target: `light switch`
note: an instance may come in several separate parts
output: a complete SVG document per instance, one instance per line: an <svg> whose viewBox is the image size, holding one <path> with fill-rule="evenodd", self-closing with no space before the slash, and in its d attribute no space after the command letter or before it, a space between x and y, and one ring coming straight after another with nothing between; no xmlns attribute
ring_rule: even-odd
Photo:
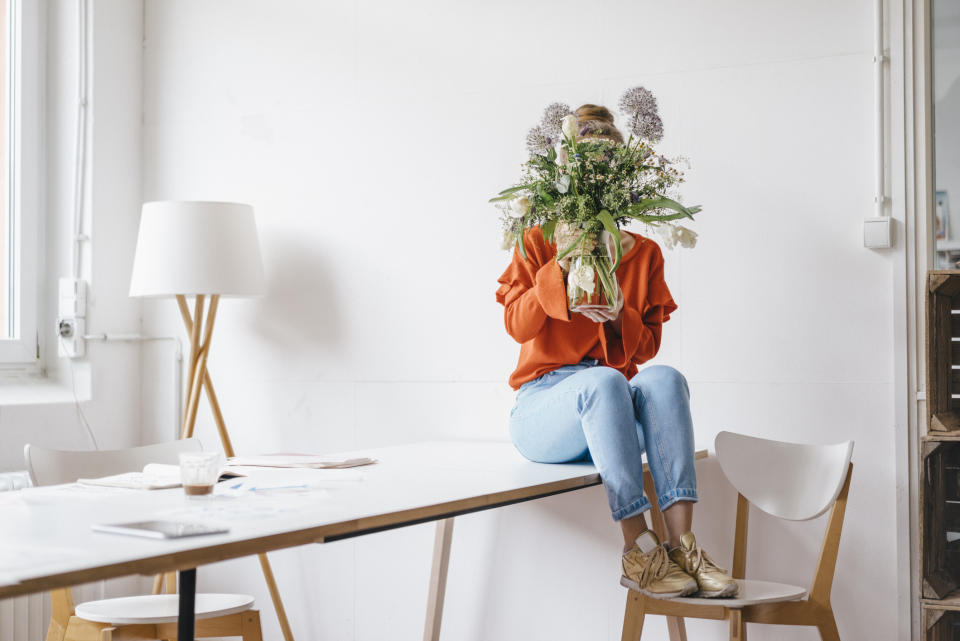
<svg viewBox="0 0 960 641"><path fill-rule="evenodd" d="M864 219L863 228L863 237L864 247L874 249L880 249L891 248L893 244L892 218L885 216Z"/></svg>

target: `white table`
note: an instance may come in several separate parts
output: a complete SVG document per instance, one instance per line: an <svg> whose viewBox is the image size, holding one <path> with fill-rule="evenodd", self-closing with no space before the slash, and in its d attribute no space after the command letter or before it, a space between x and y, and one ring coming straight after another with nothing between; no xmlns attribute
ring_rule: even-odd
<svg viewBox="0 0 960 641"><path fill-rule="evenodd" d="M205 501L190 500L179 490L109 493L51 487L25 490L0 499L0 598L70 586L118 576L180 570L186 589L181 588L181 613L191 612L196 566L304 544L328 542L429 521L438 521L425 639L438 638L454 516L599 485L599 476L591 463L548 465L531 463L518 454L510 443L493 441L456 441L415 444L359 451L345 454L371 456L380 462L357 469L363 480L333 482L333 489L306 493L264 492L250 498L216 498ZM92 532L92 524L144 520L163 517L222 522L230 527L230 533L173 540L154 540ZM301 470L309 478L324 478L325 471ZM187 625L181 640L192 639L192 615Z"/></svg>

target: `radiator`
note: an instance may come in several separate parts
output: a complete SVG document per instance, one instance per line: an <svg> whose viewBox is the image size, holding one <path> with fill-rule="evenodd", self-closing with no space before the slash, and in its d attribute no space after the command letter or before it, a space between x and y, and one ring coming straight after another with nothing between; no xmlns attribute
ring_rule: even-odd
<svg viewBox="0 0 960 641"><path fill-rule="evenodd" d="M33 594L14 598L0 600L0 641L43 641L51 615L49 600L47 594Z"/></svg>
<svg viewBox="0 0 960 641"><path fill-rule="evenodd" d="M0 641L40 641L44 639L51 614L49 600L46 594L32 594L32 595L0 600ZM30 485L27 471L0 472L0 491L16 490Z"/></svg>

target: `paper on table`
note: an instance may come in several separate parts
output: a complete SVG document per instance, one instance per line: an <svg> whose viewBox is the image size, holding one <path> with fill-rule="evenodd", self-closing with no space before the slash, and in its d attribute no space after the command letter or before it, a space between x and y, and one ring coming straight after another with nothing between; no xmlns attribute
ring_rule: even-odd
<svg viewBox="0 0 960 641"><path fill-rule="evenodd" d="M227 460L227 466L291 468L334 469L357 467L376 463L375 459L363 457L343 459L326 456L298 454L268 454L263 455L232 457Z"/></svg>
<svg viewBox="0 0 960 641"><path fill-rule="evenodd" d="M78 479L78 484L85 485L144 490L151 490L177 488L181 486L179 465L151 463L145 466L142 472L130 472L92 479ZM220 480L242 476L238 471L225 469L221 471Z"/></svg>

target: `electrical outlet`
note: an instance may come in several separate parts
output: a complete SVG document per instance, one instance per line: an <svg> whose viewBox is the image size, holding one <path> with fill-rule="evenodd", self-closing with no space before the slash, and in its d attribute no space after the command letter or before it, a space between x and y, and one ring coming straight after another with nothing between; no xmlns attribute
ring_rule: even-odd
<svg viewBox="0 0 960 641"><path fill-rule="evenodd" d="M59 313L56 330L58 341L58 355L62 357L75 358L82 357L85 353L85 342L84 337L86 330L85 324L86 308L86 284L84 280L69 278L60 278L59 283Z"/></svg>
<svg viewBox="0 0 960 641"><path fill-rule="evenodd" d="M85 342L84 338L85 330L85 319L81 318L60 318L57 322L58 348L58 355L62 357L77 358L84 356L85 352Z"/></svg>

